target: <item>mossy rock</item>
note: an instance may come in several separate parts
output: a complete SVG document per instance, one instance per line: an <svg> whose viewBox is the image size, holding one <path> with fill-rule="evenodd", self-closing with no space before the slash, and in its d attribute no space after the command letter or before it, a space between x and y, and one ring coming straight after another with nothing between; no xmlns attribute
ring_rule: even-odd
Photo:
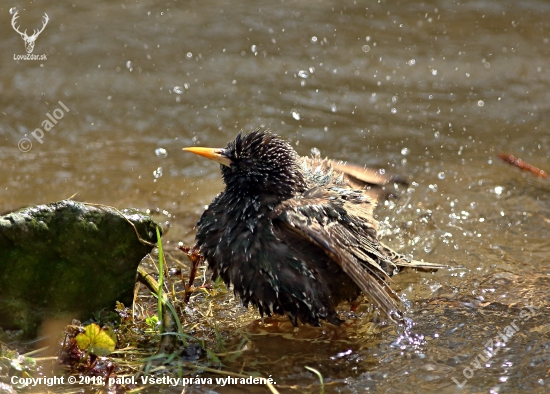
<svg viewBox="0 0 550 394"><path fill-rule="evenodd" d="M106 308L114 309L115 301L131 304L137 267L144 256L152 250L156 241L156 224L150 217L133 210L117 210L113 208L68 200L26 208L0 217L0 327L9 330L22 330L26 337L35 336L43 319L60 317L89 318L93 312Z"/></svg>

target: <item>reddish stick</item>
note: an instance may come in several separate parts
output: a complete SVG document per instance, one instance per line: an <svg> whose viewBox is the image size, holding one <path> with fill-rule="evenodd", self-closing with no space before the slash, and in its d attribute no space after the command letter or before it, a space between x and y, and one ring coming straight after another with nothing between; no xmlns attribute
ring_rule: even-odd
<svg viewBox="0 0 550 394"><path fill-rule="evenodd" d="M505 153L501 153L497 156L505 162L515 166L525 171L529 171L535 175L535 176L543 178L547 178L547 174L545 171L538 168L516 157L511 154Z"/></svg>
<svg viewBox="0 0 550 394"><path fill-rule="evenodd" d="M185 285L184 302L188 304L192 291L193 293L193 284L196 274L198 266L204 261L204 256L200 253L196 247L191 248L184 246L179 247L180 251L181 250L188 256L192 263L189 278L189 284Z"/></svg>

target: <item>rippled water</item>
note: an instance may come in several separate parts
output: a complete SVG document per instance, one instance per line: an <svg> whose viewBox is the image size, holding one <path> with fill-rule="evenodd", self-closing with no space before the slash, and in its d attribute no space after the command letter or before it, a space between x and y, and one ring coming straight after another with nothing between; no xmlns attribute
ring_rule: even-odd
<svg viewBox="0 0 550 394"><path fill-rule="evenodd" d="M253 333L254 353L242 356L262 374L275 376L279 387L297 386L297 392L319 392L318 377L304 369L305 364L322 372L329 392L456 392L455 378L465 392L546 392L550 385L549 319L550 255L550 183L502 163L496 154L508 151L538 167L550 170L549 92L550 80L550 3L543 1L441 1L417 2L297 1L225 3L221 1L197 2L100 2L95 4L47 2L25 4L7 1L0 8L6 22L11 7L18 6L22 28L37 28L45 11L51 20L37 40L34 54L48 54L45 61L14 61L13 54L25 54L23 41L7 22L0 25L2 54L0 144L0 211L63 199L75 194L83 201L159 210L170 227L167 240L192 242L194 221L221 187L217 165L180 152L185 145L223 146L238 133L264 124L285 137L304 155L316 148L324 155L406 175L414 185L396 201L377 210L386 242L405 252L453 267L433 274L409 272L395 280L410 303L411 328L372 328L369 319L350 316L346 328L301 328L296 332L280 323L270 334L270 325L241 327ZM69 108L55 126L38 140L31 133L62 104ZM490 358L482 349L514 321L518 329ZM17 147L23 137L33 144L27 153ZM525 320L526 305L532 305L531 319ZM195 392L205 392L212 388L194 387Z"/></svg>

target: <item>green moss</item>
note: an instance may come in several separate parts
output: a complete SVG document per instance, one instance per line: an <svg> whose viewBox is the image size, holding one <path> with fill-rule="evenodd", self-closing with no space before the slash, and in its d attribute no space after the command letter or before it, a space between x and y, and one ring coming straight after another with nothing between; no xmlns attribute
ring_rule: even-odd
<svg viewBox="0 0 550 394"><path fill-rule="evenodd" d="M125 218L115 210L73 201L62 201L55 203L28 208L0 217L0 312L5 312L0 319L2 326L24 330L30 336L35 334L37 326L46 315L63 313L72 314L76 318L88 318L93 311L114 307L115 301L131 303L136 270L142 258L150 252L156 240L154 230L157 225L147 216L134 211L126 211L130 214ZM133 227L128 220L134 225L141 237L150 244L140 242Z"/></svg>

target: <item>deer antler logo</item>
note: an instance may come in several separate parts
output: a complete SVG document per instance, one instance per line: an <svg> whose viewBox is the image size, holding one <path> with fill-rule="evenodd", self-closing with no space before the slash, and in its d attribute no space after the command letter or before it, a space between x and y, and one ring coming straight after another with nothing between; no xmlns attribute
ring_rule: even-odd
<svg viewBox="0 0 550 394"><path fill-rule="evenodd" d="M27 30L24 32L19 31L19 29L16 25L16 21L18 17L18 11L16 11L12 18L11 24L13 28L16 32L20 34L23 39L25 44L26 52L30 54L33 52L36 39L44 29L48 23L49 19L48 15L45 13L43 17L44 21L41 30L34 30L34 33L30 36L26 35Z"/></svg>

